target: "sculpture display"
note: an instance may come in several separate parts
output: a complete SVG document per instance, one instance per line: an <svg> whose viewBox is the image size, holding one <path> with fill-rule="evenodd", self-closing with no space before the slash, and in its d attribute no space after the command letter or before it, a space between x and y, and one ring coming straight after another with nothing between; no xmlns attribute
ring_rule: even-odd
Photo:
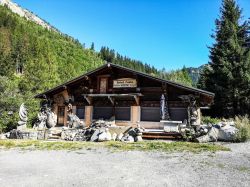
<svg viewBox="0 0 250 187"><path fill-rule="evenodd" d="M46 127L49 128L55 127L56 125L56 116L51 110L51 103L47 100L41 104L41 108L39 114L38 112L37 120L34 126L34 128L42 129Z"/></svg>
<svg viewBox="0 0 250 187"><path fill-rule="evenodd" d="M68 109L67 107L68 117L68 124L67 124L69 128L80 128L85 127L85 126L84 122L81 122L77 115L76 116L73 112L73 105L71 104L71 100L70 100L66 102Z"/></svg>
<svg viewBox="0 0 250 187"><path fill-rule="evenodd" d="M194 95L183 95L178 97L181 99L182 99L183 102L188 104L187 112L188 114L188 125L196 125L197 120L198 120L197 103L196 99Z"/></svg>

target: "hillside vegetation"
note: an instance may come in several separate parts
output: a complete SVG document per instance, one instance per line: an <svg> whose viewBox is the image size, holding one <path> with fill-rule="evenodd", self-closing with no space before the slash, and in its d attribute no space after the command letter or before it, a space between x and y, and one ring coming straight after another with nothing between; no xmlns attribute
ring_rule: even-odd
<svg viewBox="0 0 250 187"><path fill-rule="evenodd" d="M13 13L6 7L0 5L0 90L0 131L5 131L14 127L17 122L18 118L17 112L21 103L25 102L29 110L29 123L30 125L35 118L39 105L38 101L33 99L34 95L81 74L99 66L104 63L95 52L84 48L78 41L70 37L54 31L50 31L28 20Z"/></svg>

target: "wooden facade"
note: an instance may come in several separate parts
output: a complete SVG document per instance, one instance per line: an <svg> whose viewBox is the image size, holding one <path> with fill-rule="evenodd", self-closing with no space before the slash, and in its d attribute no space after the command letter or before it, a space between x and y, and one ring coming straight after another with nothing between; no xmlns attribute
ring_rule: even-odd
<svg viewBox="0 0 250 187"><path fill-rule="evenodd" d="M199 107L210 105L213 101L214 94L206 91L186 86L173 82L161 79L114 64L108 63L99 68L45 92L34 97L39 98L43 98L45 97L53 101L52 111L57 115L58 126L63 126L67 125L67 107L66 103L70 102L73 105L72 110L80 119L84 121L86 125L90 125L93 120L102 118L107 119L114 118L117 125L130 125L135 126L138 122L146 128L161 128L160 119L161 121L160 110L160 101L162 94L166 96L169 114L171 120L175 120L184 121L187 117L187 104L182 101L178 96L192 94L197 98L198 104L197 112L201 115Z"/></svg>

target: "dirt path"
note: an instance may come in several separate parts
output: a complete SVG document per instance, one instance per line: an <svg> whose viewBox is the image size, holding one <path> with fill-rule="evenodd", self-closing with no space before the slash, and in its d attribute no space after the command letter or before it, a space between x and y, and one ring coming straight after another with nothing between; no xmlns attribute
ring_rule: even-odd
<svg viewBox="0 0 250 187"><path fill-rule="evenodd" d="M237 186L250 186L250 142L242 144L225 144L233 150L230 152L204 153L200 154L184 153L155 153L131 151L127 152L112 152L104 149L73 151L32 151L10 150L0 150L0 186L72 186L172 186Z"/></svg>

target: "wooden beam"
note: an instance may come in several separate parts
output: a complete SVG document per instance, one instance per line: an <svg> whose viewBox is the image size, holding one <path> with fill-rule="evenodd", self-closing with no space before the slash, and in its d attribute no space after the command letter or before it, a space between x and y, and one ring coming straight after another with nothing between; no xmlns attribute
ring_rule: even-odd
<svg viewBox="0 0 250 187"><path fill-rule="evenodd" d="M144 96L140 93L129 93L127 94L82 94L85 98L85 96L94 97L124 97L131 96L129 97L140 96Z"/></svg>
<svg viewBox="0 0 250 187"><path fill-rule="evenodd" d="M162 93L163 90L162 87L140 87L140 91L142 92L157 93Z"/></svg>

